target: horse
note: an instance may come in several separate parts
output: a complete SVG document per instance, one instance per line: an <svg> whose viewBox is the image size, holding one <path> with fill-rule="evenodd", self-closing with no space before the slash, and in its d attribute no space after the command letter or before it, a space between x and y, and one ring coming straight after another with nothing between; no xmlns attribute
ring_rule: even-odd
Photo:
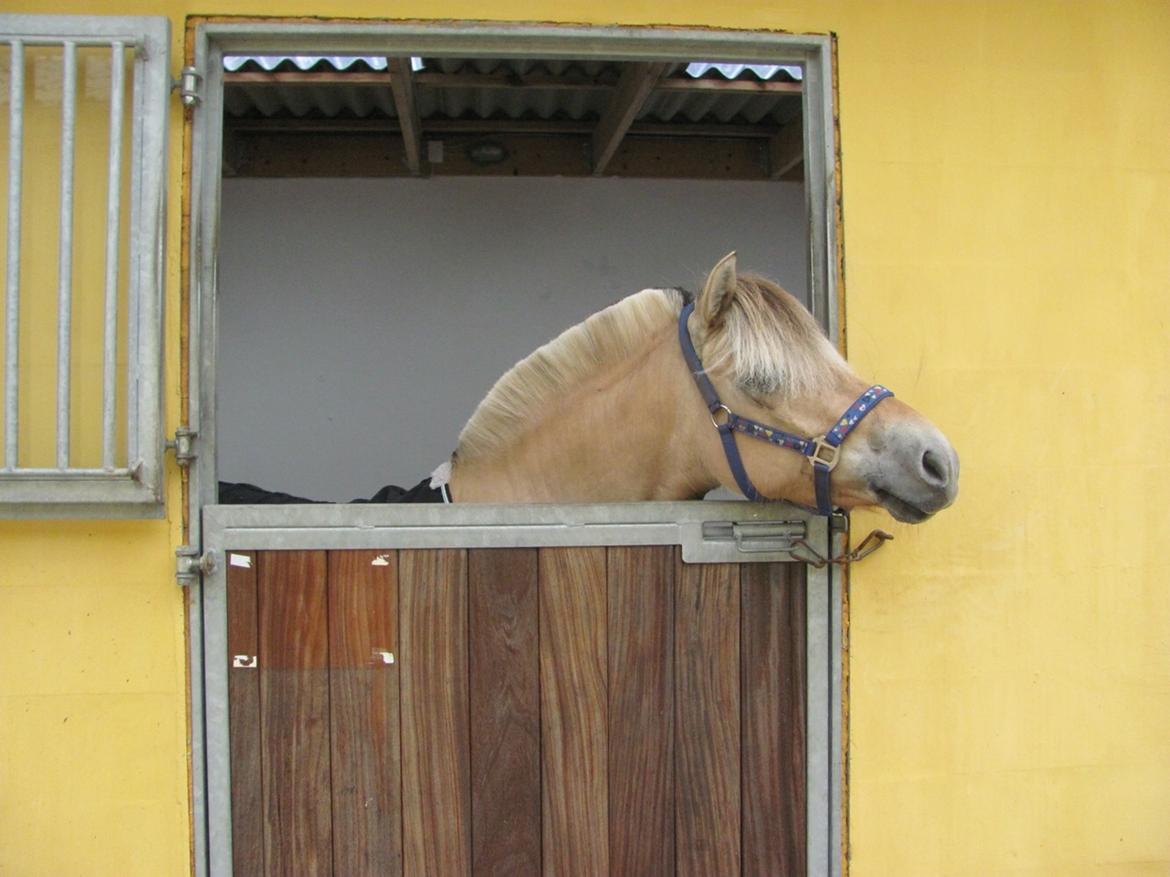
<svg viewBox="0 0 1170 877"><path fill-rule="evenodd" d="M758 500L784 500L828 513L834 508L882 507L899 522L919 523L954 502L958 490L959 457L936 426L883 387L867 385L853 372L801 303L777 284L758 275L738 274L735 252L713 266L697 299L678 289L644 289L595 314L527 356L499 378L462 429L453 455L440 476L451 502L589 502L699 499L720 485Z"/></svg>
<svg viewBox="0 0 1170 877"><path fill-rule="evenodd" d="M530 354L499 378L462 429L450 460L410 490L388 485L364 502L555 503L700 499L715 487L727 487L753 500L785 500L829 515L834 508L883 507L897 520L917 524L952 503L957 495L959 462L953 447L935 426L881 385L869 386L854 373L800 302L776 283L754 274L739 275L733 252L714 266L696 300L680 289L644 289L600 311ZM244 484L220 483L221 503L300 503L313 501Z"/></svg>

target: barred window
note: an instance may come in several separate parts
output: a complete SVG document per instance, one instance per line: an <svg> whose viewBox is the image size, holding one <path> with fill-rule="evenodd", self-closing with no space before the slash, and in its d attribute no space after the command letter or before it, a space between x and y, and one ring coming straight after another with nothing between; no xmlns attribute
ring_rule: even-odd
<svg viewBox="0 0 1170 877"><path fill-rule="evenodd" d="M156 516L162 513L164 448L161 383L167 104L169 89L169 21L164 18L145 18L0 15L0 187L5 192L0 217L0 264L4 265L0 353L0 517Z"/></svg>

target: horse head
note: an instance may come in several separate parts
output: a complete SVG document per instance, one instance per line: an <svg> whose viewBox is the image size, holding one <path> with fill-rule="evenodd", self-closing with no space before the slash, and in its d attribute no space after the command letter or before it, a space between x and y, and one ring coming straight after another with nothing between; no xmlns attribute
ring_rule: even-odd
<svg viewBox="0 0 1170 877"><path fill-rule="evenodd" d="M680 319L680 338L686 355L688 334L693 346L691 364L716 430L706 429L702 452L723 485L754 498L783 499L820 508L882 506L899 521L918 523L951 504L957 495L959 467L957 454L942 433L920 414L885 390L862 381L839 355L810 314L795 298L771 281L752 275L737 275L734 252L713 267L698 298Z"/></svg>

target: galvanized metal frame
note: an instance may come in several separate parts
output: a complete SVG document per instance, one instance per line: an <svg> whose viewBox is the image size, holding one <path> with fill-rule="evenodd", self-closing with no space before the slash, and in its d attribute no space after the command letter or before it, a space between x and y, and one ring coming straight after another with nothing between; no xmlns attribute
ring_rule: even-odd
<svg viewBox="0 0 1170 877"><path fill-rule="evenodd" d="M836 152L832 86L832 42L830 36L659 28L581 27L487 24L210 22L196 26L194 64L204 86L192 133L192 166L189 310L189 424L198 434L198 455L192 466L189 544L205 546L214 558L225 549L360 547L597 544L687 544L706 520L784 520L800 513L785 507L713 503L626 504L621 506L387 507L217 507L215 366L217 345L215 277L221 182L224 54L331 54L573 58L602 57L614 60L647 61L693 58L715 61L801 64L805 74L803 112L811 309L830 337L838 337L837 295ZM204 667L205 678L192 673L193 767L197 874L231 874L230 769L227 744L226 645L223 556L213 572L190 592L191 667ZM841 679L841 578L836 568L808 568L807 667L808 875L836 877L841 872ZM809 543L825 554L834 541L822 519L809 522Z"/></svg>
<svg viewBox="0 0 1170 877"><path fill-rule="evenodd" d="M165 186L167 169L170 21L162 17L115 17L0 15L0 42L11 46L8 260L6 275L5 451L0 466L0 517L158 517L163 514L164 454L162 382ZM61 196L59 212L57 417L56 466L35 468L18 466L19 390L20 216L23 139L23 67L25 46L60 46L63 54ZM102 466L86 468L70 465L70 398L74 150L76 135L77 48L111 47L111 121L109 149L105 293L102 436ZM134 48L130 168L131 222L129 230L129 334L127 356L127 465L115 466L117 279L120 236L123 77L124 49Z"/></svg>
<svg viewBox="0 0 1170 877"><path fill-rule="evenodd" d="M204 509L204 542L211 571L204 577L201 655L204 671L207 847L209 873L217 876L232 873L230 730L229 722L226 575L231 551L592 546L621 545L681 545L684 558L713 562L793 562L793 551L740 551L735 542L710 544L704 536L703 524L712 521L783 522L791 527L792 537L806 540L817 552L826 553L830 545L828 521L789 505L734 502L682 502L572 505L435 505L281 506L209 506ZM835 590L828 570L810 569L807 580L807 716L808 874L834 874L833 836L832 728L837 702L832 677L834 643L840 641L831 606Z"/></svg>

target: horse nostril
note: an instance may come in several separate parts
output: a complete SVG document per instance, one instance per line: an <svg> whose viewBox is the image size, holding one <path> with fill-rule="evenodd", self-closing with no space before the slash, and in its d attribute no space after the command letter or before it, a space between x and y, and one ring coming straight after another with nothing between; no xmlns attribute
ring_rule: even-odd
<svg viewBox="0 0 1170 877"><path fill-rule="evenodd" d="M949 479L947 466L942 458L932 450L926 450L922 456L921 467L927 481L937 486L945 486Z"/></svg>

